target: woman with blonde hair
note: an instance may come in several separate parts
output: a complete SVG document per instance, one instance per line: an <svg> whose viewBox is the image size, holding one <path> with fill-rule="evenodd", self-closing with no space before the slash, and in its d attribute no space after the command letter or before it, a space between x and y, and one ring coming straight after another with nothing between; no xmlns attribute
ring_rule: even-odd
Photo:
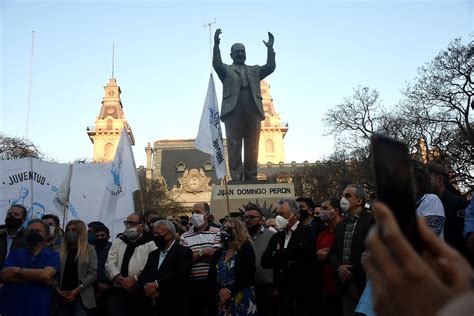
<svg viewBox="0 0 474 316"><path fill-rule="evenodd" d="M229 218L224 223L221 232L221 239L223 243L223 247L215 253L213 262L211 265L210 277L214 277L217 282L218 298L218 315L256 315L256 307L254 289L253 289L255 273L255 254L250 237L244 223L237 219L233 218Z"/></svg>
<svg viewBox="0 0 474 316"><path fill-rule="evenodd" d="M79 220L70 220L66 226L65 237L60 251L61 263L61 273L59 285L56 289L60 300L58 316L69 315L77 316L82 315L87 315L89 310L96 307L96 303L94 295L93 284L96 278L97 268L97 256L95 250L88 243L86 226L84 222Z"/></svg>

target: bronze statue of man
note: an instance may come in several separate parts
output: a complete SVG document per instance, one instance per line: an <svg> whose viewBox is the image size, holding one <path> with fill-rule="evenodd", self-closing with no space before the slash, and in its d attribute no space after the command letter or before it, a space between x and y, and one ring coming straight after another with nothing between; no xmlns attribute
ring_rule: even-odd
<svg viewBox="0 0 474 316"><path fill-rule="evenodd" d="M263 41L267 48L267 63L262 66L245 66L246 55L244 45L240 43L232 44L230 55L233 61L232 65L223 64L219 47L221 30L217 29L214 37L213 66L223 85L223 96L221 108L221 119L225 125L230 173L233 181L254 181L257 177L257 164L261 121L265 119L260 86L260 81L272 73L275 69L275 53L273 49L274 38L270 31L268 42ZM244 163L242 166L242 139L244 144Z"/></svg>

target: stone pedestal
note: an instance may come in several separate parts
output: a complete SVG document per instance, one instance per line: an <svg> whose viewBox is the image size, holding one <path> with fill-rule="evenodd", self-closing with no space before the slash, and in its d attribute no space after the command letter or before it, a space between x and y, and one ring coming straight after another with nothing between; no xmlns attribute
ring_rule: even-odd
<svg viewBox="0 0 474 316"><path fill-rule="evenodd" d="M230 213L239 212L239 208L242 210L244 205L250 202L257 204L262 205L266 202L267 207L272 204L274 208L278 206L278 201L283 198L295 198L294 187L293 183L284 183L276 184L256 182L257 183L234 184L230 184L227 186L228 190ZM212 187L211 204L211 215L212 213L217 221L228 214L226 199L226 191L224 185L217 185Z"/></svg>

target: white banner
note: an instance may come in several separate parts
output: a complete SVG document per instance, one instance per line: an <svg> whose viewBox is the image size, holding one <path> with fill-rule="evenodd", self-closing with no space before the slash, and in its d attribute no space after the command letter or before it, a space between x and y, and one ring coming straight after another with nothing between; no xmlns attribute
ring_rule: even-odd
<svg viewBox="0 0 474 316"><path fill-rule="evenodd" d="M8 208L14 204L22 204L28 211L27 219L41 218L45 214L55 214L60 218L61 226L71 220L76 219L83 220L86 224L92 221L102 221L110 228L112 237L124 230L123 221L127 215L134 212L133 201L133 191L126 185L122 190L122 198L118 200L115 209L109 211L115 211L115 216L112 220L101 216L101 208L104 198L111 192L106 190L109 178L113 176L112 163L88 164L66 164L47 162L32 158L24 158L16 160L0 160L0 224L4 221ZM69 202L66 201L69 189ZM127 183L131 180L125 180L121 183Z"/></svg>
<svg viewBox="0 0 474 316"><path fill-rule="evenodd" d="M195 147L201 151L210 154L215 168L217 178L222 179L226 175L225 154L218 105L214 82L212 74L210 76L207 94L202 113L200 123L198 134L195 141Z"/></svg>

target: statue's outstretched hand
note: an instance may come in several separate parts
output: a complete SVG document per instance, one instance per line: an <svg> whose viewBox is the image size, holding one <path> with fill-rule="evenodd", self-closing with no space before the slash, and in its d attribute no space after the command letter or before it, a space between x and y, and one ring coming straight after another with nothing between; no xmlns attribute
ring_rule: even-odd
<svg viewBox="0 0 474 316"><path fill-rule="evenodd" d="M219 37L222 32L220 28L218 28L215 33L214 38L214 43L215 45L219 45L220 43L220 39Z"/></svg>
<svg viewBox="0 0 474 316"><path fill-rule="evenodd" d="M272 48L273 46L274 41L274 37L272 33L268 32L268 42L264 41L263 41L267 48Z"/></svg>

